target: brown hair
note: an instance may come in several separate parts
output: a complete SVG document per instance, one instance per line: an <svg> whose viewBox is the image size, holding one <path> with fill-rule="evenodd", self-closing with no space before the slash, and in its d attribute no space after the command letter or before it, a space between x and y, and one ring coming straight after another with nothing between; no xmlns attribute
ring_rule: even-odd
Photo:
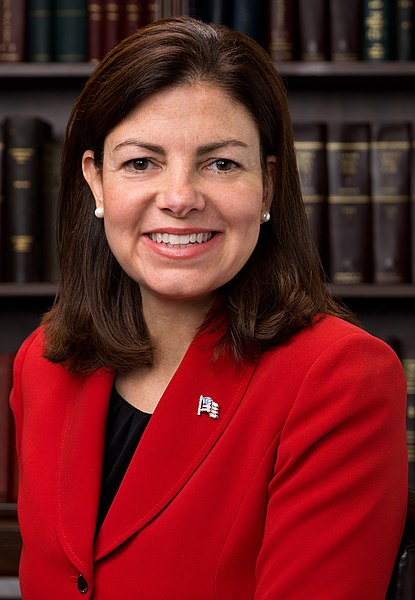
<svg viewBox="0 0 415 600"><path fill-rule="evenodd" d="M262 158L274 154L277 158L273 182L274 190L270 221L262 225L257 245L247 263L238 274L221 289L221 299L205 324L209 326L221 315L228 326L220 347L228 346L237 361L252 358L254 353L282 343L294 333L312 322L318 313L329 313L347 318L347 313L329 294L317 254L312 242L301 195L285 88L267 53L250 38L222 26L206 24L190 18L167 18L143 28L124 40L107 55L89 79L70 115L64 151L58 225L58 241L61 276L57 302L45 317L46 343L45 356L52 361L64 363L73 371L87 372L102 366L108 366L125 373L141 364L152 364L152 349L142 312L139 286L125 274L110 251L101 222L94 217L94 200L82 173L81 160L85 150L93 150L97 167L101 165L104 141L109 132L142 101L160 90L187 83L206 82L220 87L249 110L256 122L260 137Z"/></svg>

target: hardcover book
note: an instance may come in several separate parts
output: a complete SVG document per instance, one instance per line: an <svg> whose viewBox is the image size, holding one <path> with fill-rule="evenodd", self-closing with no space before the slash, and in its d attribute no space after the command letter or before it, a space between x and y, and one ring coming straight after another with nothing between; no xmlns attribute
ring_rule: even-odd
<svg viewBox="0 0 415 600"><path fill-rule="evenodd" d="M409 124L403 123L374 123L372 127L371 158L372 188L373 242L373 267L374 279L375 283L390 284L409 282L410 277L410 135Z"/></svg>
<svg viewBox="0 0 415 600"><path fill-rule="evenodd" d="M303 198L309 220L311 232L323 264L327 266L327 249L326 244L328 236L327 231L327 175L326 152L326 125L321 123L293 123L294 130L295 148Z"/></svg>
<svg viewBox="0 0 415 600"><path fill-rule="evenodd" d="M298 0L298 18L299 34L300 56L302 61L324 61L329 59L329 11L328 0Z"/></svg>
<svg viewBox="0 0 415 600"><path fill-rule="evenodd" d="M344 62L359 61L361 52L360 45L361 37L360 33L361 15L361 0L349 0L345 3L344 0L330 0L330 48L331 60L339 62Z"/></svg>
<svg viewBox="0 0 415 600"><path fill-rule="evenodd" d="M31 62L51 62L53 57L52 38L52 0L27 0L27 59Z"/></svg>
<svg viewBox="0 0 415 600"><path fill-rule="evenodd" d="M401 339L400 356L405 374L407 386L407 402L406 425L406 432L408 452L408 484L411 489L415 489L415 338Z"/></svg>
<svg viewBox="0 0 415 600"><path fill-rule="evenodd" d="M14 355L10 353L2 352L0 354L0 502L7 502L10 497L10 474L11 452L13 451L14 439L12 441L10 433L11 411L9 404L9 397L12 386L12 374Z"/></svg>
<svg viewBox="0 0 415 600"><path fill-rule="evenodd" d="M389 60L391 58L390 47L390 24L392 0L364 0L362 7L362 21L363 25L362 40L362 60L376 62Z"/></svg>
<svg viewBox="0 0 415 600"><path fill-rule="evenodd" d="M53 28L54 60L58 62L85 62L87 59L87 4L86 0L60 0L54 11Z"/></svg>
<svg viewBox="0 0 415 600"><path fill-rule="evenodd" d="M394 57L396 60L407 61L415 60L415 0L397 0L395 10L394 35L395 42L394 49Z"/></svg>
<svg viewBox="0 0 415 600"><path fill-rule="evenodd" d="M49 124L39 118L26 116L15 116L6 118L4 127L5 137L5 186L4 191L5 215L6 277L6 281L21 283L33 282L41 280L41 241L40 237L42 202L42 172L43 150L45 141L51 137L51 128Z"/></svg>
<svg viewBox="0 0 415 600"><path fill-rule="evenodd" d="M362 123L329 123L327 137L328 197L329 237L329 272L332 282L336 284L359 284L370 281L371 265L371 221L370 188L370 132L369 125Z"/></svg>
<svg viewBox="0 0 415 600"><path fill-rule="evenodd" d="M296 40L295 25L297 21L296 14L296 2L293 0L274 0L269 7L270 14L269 18L270 22L270 54L273 61L290 61L295 60L297 43Z"/></svg>
<svg viewBox="0 0 415 600"><path fill-rule="evenodd" d="M21 62L25 60L26 56L26 0L0 0L0 62Z"/></svg>

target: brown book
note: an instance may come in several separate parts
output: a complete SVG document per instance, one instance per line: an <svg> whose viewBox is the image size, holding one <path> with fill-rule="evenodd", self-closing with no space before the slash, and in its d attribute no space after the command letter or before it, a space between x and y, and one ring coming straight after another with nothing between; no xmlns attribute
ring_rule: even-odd
<svg viewBox="0 0 415 600"><path fill-rule="evenodd" d="M334 284L359 284L370 281L371 263L371 222L370 189L370 126L363 123L330 123L328 127L327 140L328 192L329 248L329 274Z"/></svg>
<svg viewBox="0 0 415 600"><path fill-rule="evenodd" d="M4 233L5 235L4 226L4 178L5 172L4 168L5 152L4 127L3 121L0 121L0 281L2 281L5 275L4 270L4 254L5 244Z"/></svg>
<svg viewBox="0 0 415 600"><path fill-rule="evenodd" d="M330 48L331 60L341 62L347 62L358 61L360 57L360 48L361 36L360 32L361 18L361 1L359 0L330 0Z"/></svg>
<svg viewBox="0 0 415 600"><path fill-rule="evenodd" d="M404 370L407 384L407 402L406 425L406 432L408 452L408 483L410 488L415 489L415 336L400 340L400 356Z"/></svg>
<svg viewBox="0 0 415 600"><path fill-rule="evenodd" d="M329 21L328 0L298 0L298 17L299 35L300 57L302 61L324 61L329 59Z"/></svg>
<svg viewBox="0 0 415 600"><path fill-rule="evenodd" d="M326 152L326 125L321 123L297 123L293 124L296 154L303 198L309 220L311 232L323 264L327 265L327 175Z"/></svg>
<svg viewBox="0 0 415 600"><path fill-rule="evenodd" d="M144 6L141 0L121 0L121 29L120 36L122 40L134 32L143 25L145 24Z"/></svg>
<svg viewBox="0 0 415 600"><path fill-rule="evenodd" d="M12 374L14 355L10 353L0 352L0 502L5 502L9 500L10 496L9 483L10 485L10 473L9 471L14 442L11 438L10 424L11 420L11 410L9 404L9 398L12 386Z"/></svg>
<svg viewBox="0 0 415 600"><path fill-rule="evenodd" d="M101 38L103 34L103 0L88 0L87 5L87 57L89 62L98 63L102 57L101 49L103 45Z"/></svg>
<svg viewBox="0 0 415 600"><path fill-rule="evenodd" d="M410 201L411 223L411 279L412 283L415 283L415 123L412 123L410 128L411 134L411 148L410 152L411 162L410 190Z"/></svg>
<svg viewBox="0 0 415 600"><path fill-rule="evenodd" d="M49 124L37 117L25 116L12 116L5 119L5 214L6 280L21 283L33 282L41 280L41 241L40 236L42 201L42 167L44 144L51 136L51 128Z"/></svg>
<svg viewBox="0 0 415 600"><path fill-rule="evenodd" d="M0 0L0 62L21 62L25 60L26 52L26 0Z"/></svg>
<svg viewBox="0 0 415 600"><path fill-rule="evenodd" d="M59 194L63 145L62 140L53 139L46 141L44 147L43 172L42 217L41 232L42 280L48 282L57 282L59 277L59 272L57 251L56 227L58 199Z"/></svg>
<svg viewBox="0 0 415 600"><path fill-rule="evenodd" d="M373 267L374 279L375 283L392 284L404 283L410 281L410 132L409 125L405 123L374 123L372 127L371 158L373 234Z"/></svg>
<svg viewBox="0 0 415 600"><path fill-rule="evenodd" d="M277 62L284 61L291 61L296 59L296 43L295 24L297 23L296 10L296 4L295 0L273 0L269 5L270 37L270 53L272 60Z"/></svg>

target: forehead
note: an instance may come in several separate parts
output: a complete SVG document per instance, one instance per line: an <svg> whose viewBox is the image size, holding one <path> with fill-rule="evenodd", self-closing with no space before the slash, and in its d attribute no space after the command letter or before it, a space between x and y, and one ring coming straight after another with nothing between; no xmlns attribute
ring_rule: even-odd
<svg viewBox="0 0 415 600"><path fill-rule="evenodd" d="M259 141L259 134L256 122L246 107L221 88L214 85L202 83L182 85L157 92L146 99L135 108L106 136L113 139L129 135L133 132L144 132L156 136L161 135L171 137L178 135L197 136L238 134Z"/></svg>

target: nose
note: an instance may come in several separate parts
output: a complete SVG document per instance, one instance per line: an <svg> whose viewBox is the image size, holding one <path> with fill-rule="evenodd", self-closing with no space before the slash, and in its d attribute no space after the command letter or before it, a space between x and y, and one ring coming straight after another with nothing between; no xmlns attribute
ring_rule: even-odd
<svg viewBox="0 0 415 600"><path fill-rule="evenodd" d="M174 216L178 218L182 218L192 211L202 211L205 206L204 194L199 190L197 173L192 173L189 169L180 168L167 173L165 179L163 189L159 192L157 204L161 210L168 211Z"/></svg>

